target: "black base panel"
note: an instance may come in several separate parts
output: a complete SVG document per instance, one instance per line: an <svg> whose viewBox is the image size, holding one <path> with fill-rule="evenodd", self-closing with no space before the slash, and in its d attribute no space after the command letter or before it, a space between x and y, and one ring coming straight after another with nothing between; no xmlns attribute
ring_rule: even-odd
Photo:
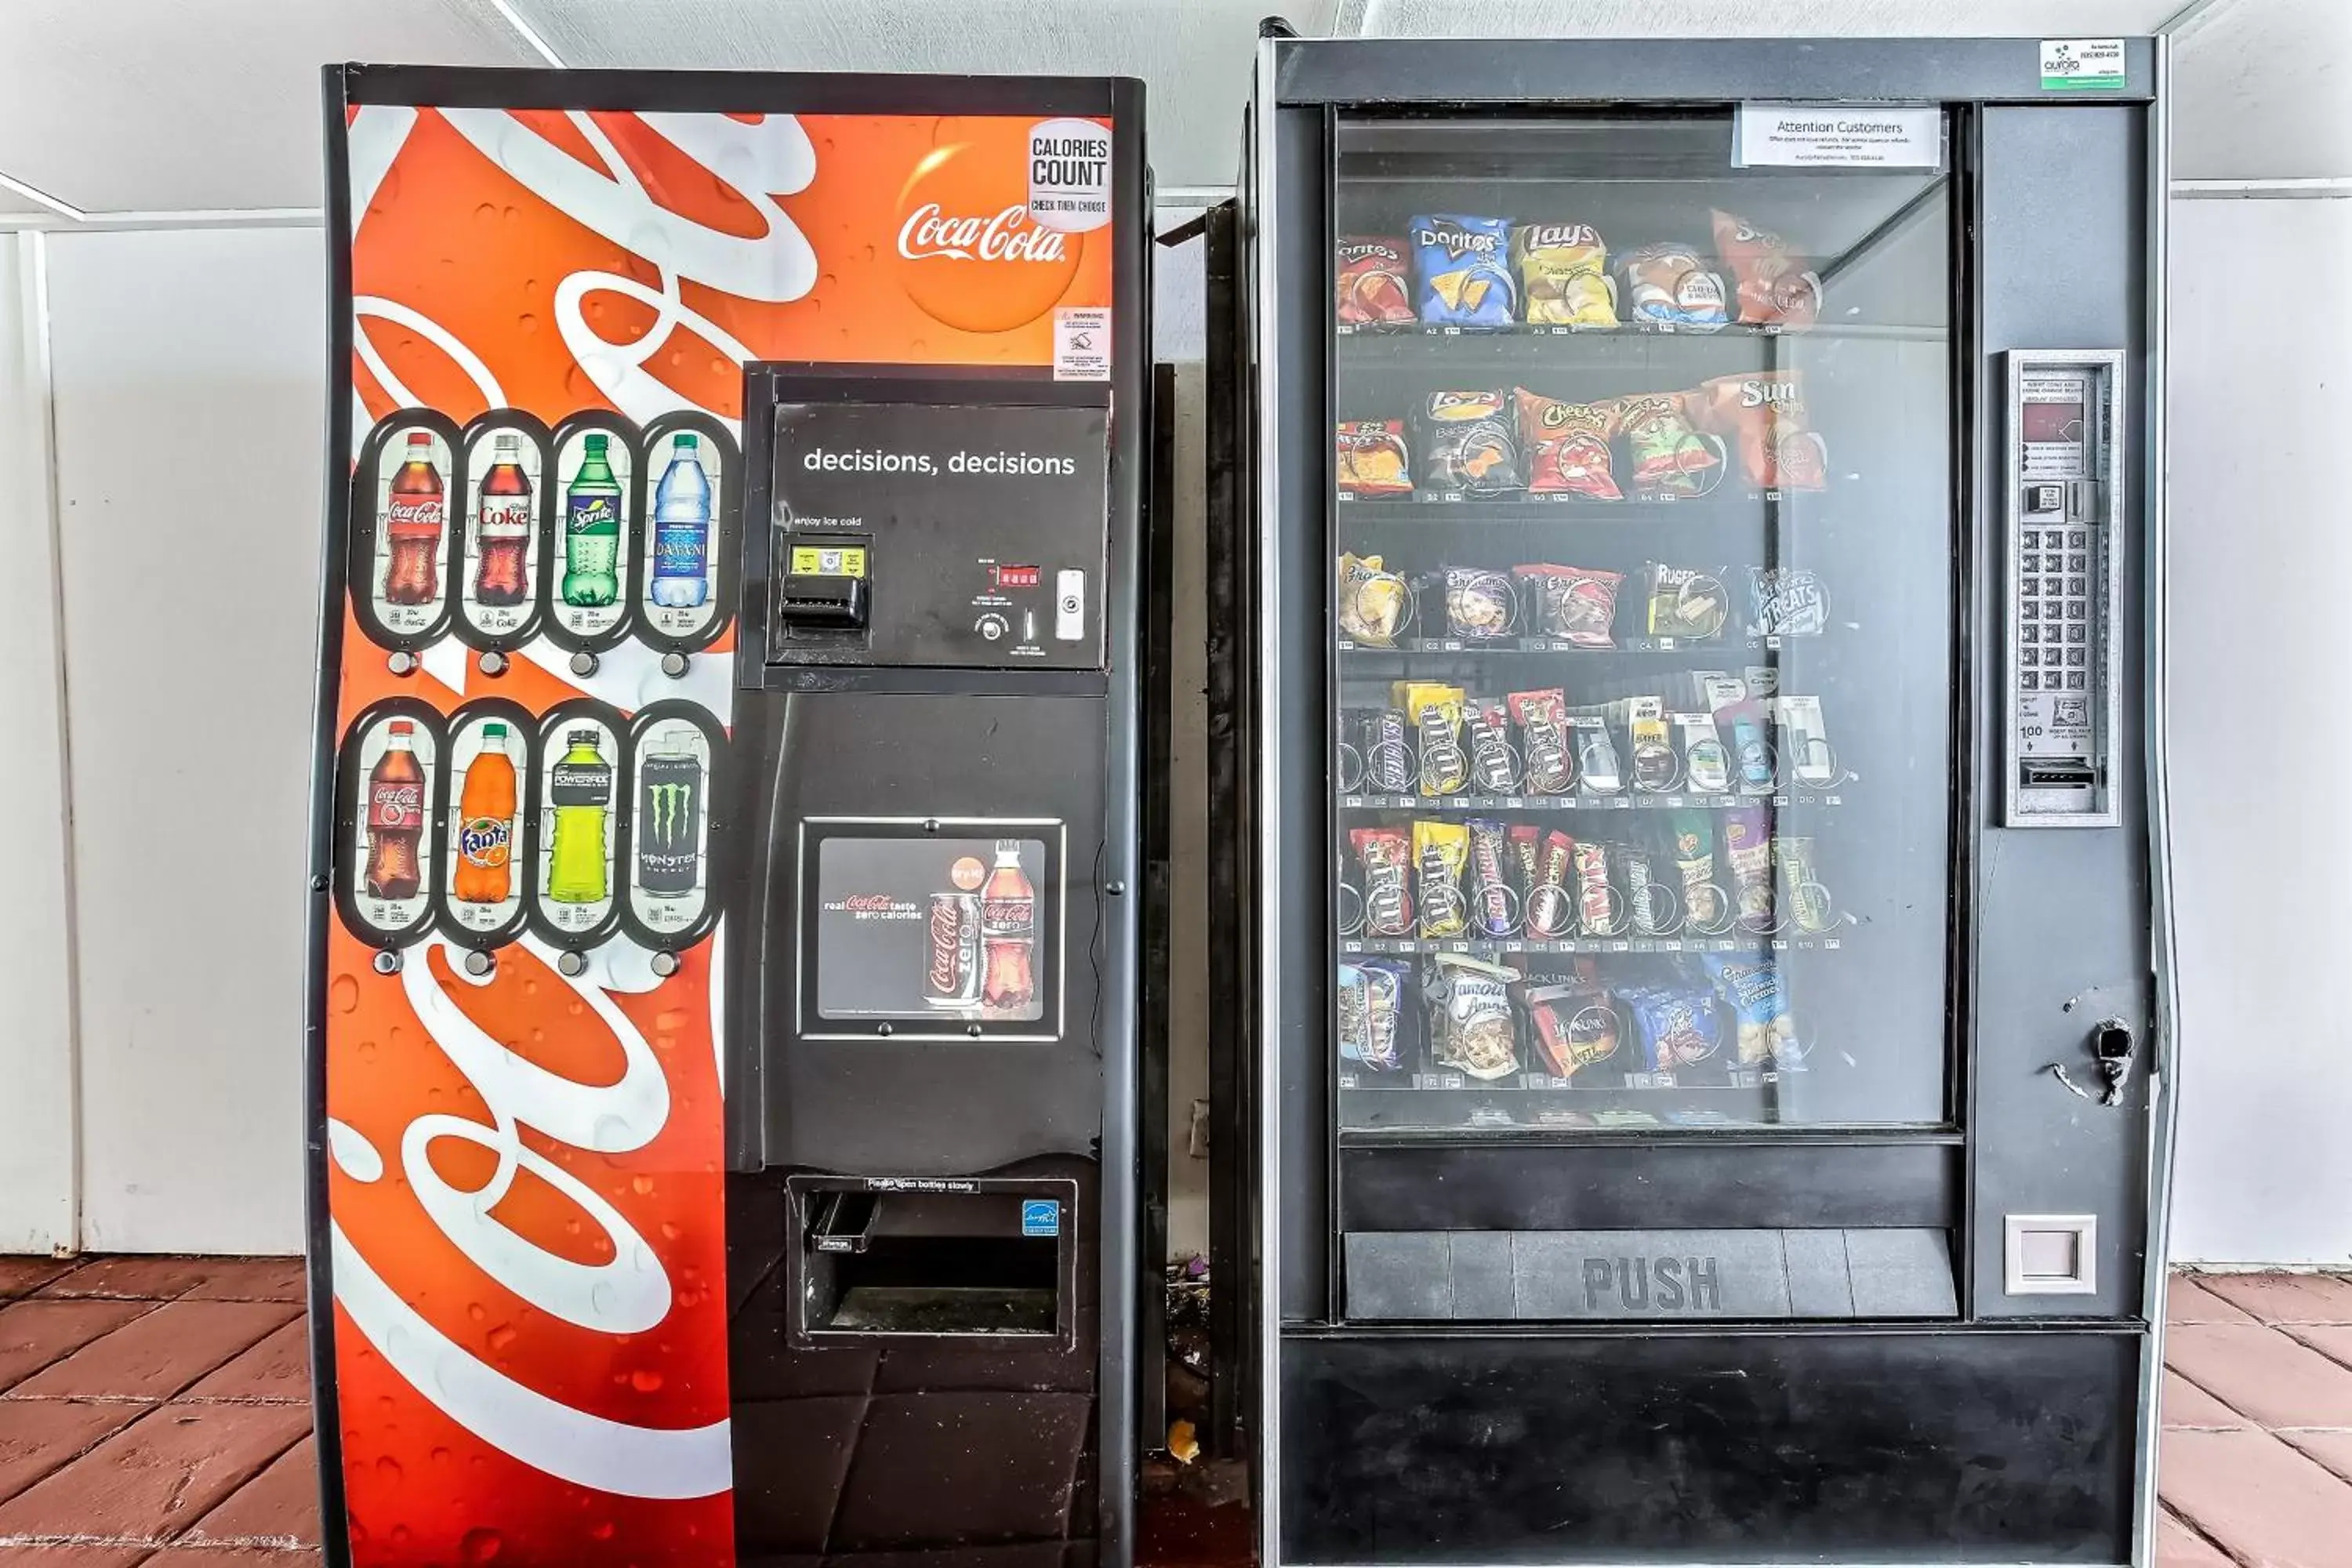
<svg viewBox="0 0 2352 1568"><path fill-rule="evenodd" d="M1097 1494L1099 1245L1091 1225L1081 1231L1077 1280L1077 1342L1071 1348L981 1339L897 1338L837 1348L794 1350L787 1342L782 1255L785 1228L783 1171L728 1176L730 1395L737 1549L742 1560L905 1568L915 1561L947 1568L1093 1568L1103 1524ZM1079 1214L1094 1215L1098 1184L1090 1161L1043 1158L987 1175L1068 1177L1080 1183ZM1121 1507L1108 1533L1122 1542L1128 1533Z"/></svg>
<svg viewBox="0 0 2352 1568"><path fill-rule="evenodd" d="M1281 1537L1284 1563L2125 1563L2130 1545L2139 1339L2129 1333L1997 1331L1633 1335L1334 1335L1286 1338L1282 1348Z"/></svg>

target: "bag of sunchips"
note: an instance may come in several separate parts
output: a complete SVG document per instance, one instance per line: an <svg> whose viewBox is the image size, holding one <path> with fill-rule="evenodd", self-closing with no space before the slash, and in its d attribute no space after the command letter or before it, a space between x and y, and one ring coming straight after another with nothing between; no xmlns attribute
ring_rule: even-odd
<svg viewBox="0 0 2352 1568"><path fill-rule="evenodd" d="M1358 237L1339 238L1337 248L1337 321L1355 326L1400 324L1416 320L1409 289L1407 255L1403 240L1392 237Z"/></svg>
<svg viewBox="0 0 2352 1568"><path fill-rule="evenodd" d="M1821 489L1826 486L1827 451L1820 435L1809 429L1801 374L1790 369L1765 374L1739 374L1713 378L1683 397L1696 422L1709 430L1736 439L1747 484L1761 489Z"/></svg>
<svg viewBox="0 0 2352 1568"><path fill-rule="evenodd" d="M1582 224L1521 223L1512 232L1511 253L1521 284L1525 320L1531 324L1604 327L1617 325L1616 288L1607 270L1606 249L1596 229Z"/></svg>
<svg viewBox="0 0 2352 1568"><path fill-rule="evenodd" d="M1386 497L1410 494L1412 489L1402 421L1344 421L1338 423L1336 437L1336 469L1338 488L1342 494L1361 497Z"/></svg>
<svg viewBox="0 0 2352 1568"><path fill-rule="evenodd" d="M1503 218L1440 215L1415 216L1408 224L1420 282L1420 316L1425 323L1474 326L1504 326L1516 320L1516 291L1505 255L1510 224Z"/></svg>

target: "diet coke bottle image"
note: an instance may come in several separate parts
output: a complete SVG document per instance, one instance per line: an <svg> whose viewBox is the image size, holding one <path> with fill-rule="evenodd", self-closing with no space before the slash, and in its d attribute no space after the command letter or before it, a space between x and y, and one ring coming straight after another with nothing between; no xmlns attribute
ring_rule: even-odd
<svg viewBox="0 0 2352 1568"><path fill-rule="evenodd" d="M992 1012L1034 1017L1036 990L1034 956L1036 906L1034 888L1021 863L1021 840L998 839L994 862L980 895L983 959L982 1004Z"/></svg>
<svg viewBox="0 0 2352 1568"><path fill-rule="evenodd" d="M394 904L415 900L421 892L422 870L420 846L426 813L425 772L414 748L414 723L406 720L394 720L388 724L386 748L368 773L364 804L366 843L363 885L368 897Z"/></svg>
<svg viewBox="0 0 2352 1568"><path fill-rule="evenodd" d="M471 595L474 605L504 608L526 604L530 591L529 563L535 524L532 483L522 464L521 437L513 431L502 431L492 436L490 463L478 489L475 524L476 566ZM509 630L516 617L507 616L508 625L484 624L484 630Z"/></svg>
<svg viewBox="0 0 2352 1568"><path fill-rule="evenodd" d="M446 508L443 478L436 463L435 436L425 430L408 433L400 467L393 476L383 513L383 528L387 552L380 597L390 606L434 606L441 596L439 564ZM415 629L394 618L394 629Z"/></svg>

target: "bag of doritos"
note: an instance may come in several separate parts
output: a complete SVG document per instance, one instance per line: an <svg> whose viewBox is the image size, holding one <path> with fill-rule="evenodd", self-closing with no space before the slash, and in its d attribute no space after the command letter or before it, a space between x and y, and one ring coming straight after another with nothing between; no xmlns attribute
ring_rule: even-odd
<svg viewBox="0 0 2352 1568"><path fill-rule="evenodd" d="M1410 220L1408 237L1413 249L1420 285L1420 314L1423 322L1464 326L1505 326L1516 318L1516 291L1505 252L1510 226L1506 219L1459 216L1422 216Z"/></svg>
<svg viewBox="0 0 2352 1568"><path fill-rule="evenodd" d="M1605 247L1596 230L1584 224L1520 224L1512 230L1511 253L1522 287L1525 321L1534 324L1603 327L1617 325L1616 288L1607 272Z"/></svg>
<svg viewBox="0 0 2352 1568"><path fill-rule="evenodd" d="M1717 253L1734 277L1739 321L1745 323L1773 324L1790 331L1809 327L1817 320L1823 300L1819 274L1802 268L1781 237L1755 227L1733 215L1716 209L1711 217Z"/></svg>
<svg viewBox="0 0 2352 1568"><path fill-rule="evenodd" d="M1336 433L1336 473L1339 491L1345 496L1391 497L1411 494L1412 487L1402 420L1382 421L1344 421L1338 424Z"/></svg>
<svg viewBox="0 0 2352 1568"><path fill-rule="evenodd" d="M1337 321L1352 326L1384 326L1413 321L1415 315L1407 282L1407 257L1403 242L1393 237L1357 237L1339 238L1337 248Z"/></svg>
<svg viewBox="0 0 2352 1568"><path fill-rule="evenodd" d="M1614 476L1610 436L1615 410L1611 403L1572 403L1517 388L1514 392L1529 495L1576 497L1599 500L1622 500L1622 493Z"/></svg>
<svg viewBox="0 0 2352 1568"><path fill-rule="evenodd" d="M1422 489L1428 494L1443 497L1481 498L1518 492L1526 489L1509 396L1501 391L1442 391L1433 394L1413 410L1412 447L1419 458Z"/></svg>

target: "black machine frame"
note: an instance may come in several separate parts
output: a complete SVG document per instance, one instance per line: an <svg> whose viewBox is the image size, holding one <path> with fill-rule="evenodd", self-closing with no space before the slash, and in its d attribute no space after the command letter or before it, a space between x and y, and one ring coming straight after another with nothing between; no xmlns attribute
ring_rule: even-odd
<svg viewBox="0 0 2352 1568"><path fill-rule="evenodd" d="M2126 39L2124 87L2056 96L2038 90L2033 40L1571 41L1304 41L1268 23L1244 148L1242 214L1223 235L1240 323L1238 363L1212 366L1212 429L1227 409L1232 458L1256 484L1232 486L1233 581L1212 575L1211 683L1234 708L1212 738L1212 842L1242 846L1212 867L1237 961L1257 932L1254 995L1219 994L1214 1049L1239 1086L1216 1176L1253 1206L1223 1219L1231 1254L1257 1256L1255 1342L1243 1352L1233 1421L1255 1451L1262 1563L1767 1561L2147 1561L2153 1554L2153 1457L2165 1206L2173 1119L2162 722L2163 40ZM1952 128L1953 795L1947 1121L1915 1132L1811 1131L1418 1136L1343 1151L1331 1109L1322 715L1329 689L1328 516L1335 363L1329 330L1336 128L1341 117L1718 108L1750 99L1941 103ZM2011 345L2068 337L2064 308L2040 308L2023 270L2100 225L2089 255L2129 284L2084 334L2129 351L2131 599L2150 607L2121 644L2141 701L2119 756L2147 756L2121 830L2052 867L2098 887L2052 919L2031 912L1979 847L1996 831L2000 647L1989 633L2000 574L1998 354ZM1935 1224L1969 1239L1955 1258L1960 1316L1943 1323L1385 1323L1349 1320L1343 1295L1341 1161L1391 1162L1381 1197L1434 1192L1427 1228L1628 1223L1538 1216L1520 1195L1538 1175L1553 1186L1552 1215L1628 1213L1635 1193L1666 1194L1661 1226L1705 1224L1690 1193L1731 1188L1763 1224L1789 1193L1866 1225ZM2007 1144L1980 1132L2053 1085L2009 1037L2049 1024L1986 996L1979 974L2027 971L2021 945L2062 939L2068 919L2095 925L2097 978L2122 974L2120 1008L2152 1037L2152 1064L2096 1140L2098 1205L2124 1221L2099 1237L2101 1288L2079 1310L2001 1302L2000 1214L2033 1185L2053 1131L2037 1110ZM1890 1545L1900 1511L1933 1505L1959 1472L1845 1473L1837 1456L1909 1421L1902 1441L1935 1454L1999 1438L1963 1428L1980 1402L2029 1378L2083 1419L2080 1454L2029 1436L2009 1458L2077 1462L2099 1478L2068 1506ZM1609 1371L1613 1353L1682 1391L1703 1364L1759 1380L1752 1396L1695 1405L1726 1425L1731 1447L1695 1445L1681 1519L1558 1478L1580 1467L1678 1461L1646 1435L1655 1422L1692 1435L1674 1399ZM2025 237L2042 198L1985 180L2063 123L2095 129L2103 185L2089 213L2041 244ZM1885 1377L1947 1388L1959 1422L1905 1415L1892 1393L1878 1410L1805 1409L1838 1361L1862 1354ZM1364 1503L1401 1467L1436 1462L1445 1475L1529 1495L1499 1529L1458 1506ZM1539 1459L1466 1458L1482 1418L1533 1420ZM1791 1468L1739 1447L1799 1418L1816 1424L1821 1461ZM1505 1373L1577 1381L1589 1402L1516 1403ZM1437 1435L1367 1459L1344 1452L1348 1438L1405 1423ZM1852 1528L1769 1500L1846 1488ZM1581 1409L1594 1435L1540 1424ZM1221 269L1212 244L1213 337ZM2012 248L1988 252L1996 224Z"/></svg>

